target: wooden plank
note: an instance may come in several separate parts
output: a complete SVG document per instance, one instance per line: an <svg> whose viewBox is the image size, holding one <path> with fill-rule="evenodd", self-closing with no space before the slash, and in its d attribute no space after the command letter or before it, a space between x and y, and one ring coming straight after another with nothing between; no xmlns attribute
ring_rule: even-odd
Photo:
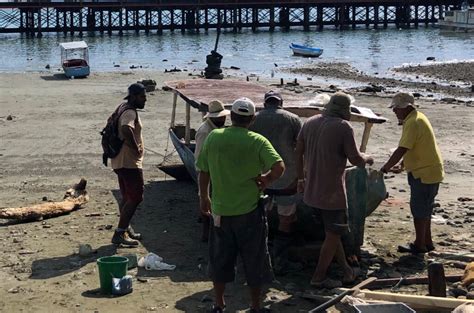
<svg viewBox="0 0 474 313"><path fill-rule="evenodd" d="M186 103L186 118L185 116L186 121L185 135L185 144L188 145L189 145L191 140L189 139L191 138L190 133L191 129L190 122L190 104L188 103Z"/></svg>
<svg viewBox="0 0 474 313"><path fill-rule="evenodd" d="M422 277L414 277L396 278L378 279L374 282L367 286L367 288L372 289L391 287L397 284L401 285L420 284L428 284L428 279L427 275ZM462 276L460 273L456 275L448 275L445 277L447 282L457 282L461 280Z"/></svg>
<svg viewBox="0 0 474 313"><path fill-rule="evenodd" d="M362 288L369 284L377 279L378 278L372 277L366 279L357 285L349 289L347 289L340 294L332 298L331 300L327 301L314 309L309 311L309 313L313 313L322 312L326 310L328 308L338 303L344 297L347 295L350 295L361 288Z"/></svg>
<svg viewBox="0 0 474 313"><path fill-rule="evenodd" d="M382 292L366 290L361 290L360 293L364 294L367 299L377 300L381 300L395 302L402 302L406 304L411 307L415 308L422 307L434 309L453 309L465 303L474 304L474 300L443 298L429 296L419 295L413 295L393 293ZM344 288L339 289L345 291L350 290L351 289Z"/></svg>
<svg viewBox="0 0 474 313"><path fill-rule="evenodd" d="M372 128L373 124L368 122L365 122L365 125L362 138L360 149L361 152L366 152L367 144L369 139L371 128Z"/></svg>
<svg viewBox="0 0 474 313"><path fill-rule="evenodd" d="M175 125L176 114L177 102L178 93L177 92L173 92L173 101L172 110L171 119L170 128L173 128Z"/></svg>
<svg viewBox="0 0 474 313"><path fill-rule="evenodd" d="M429 292L429 296L442 297L446 297L446 281L443 263L434 262L428 265L428 270Z"/></svg>

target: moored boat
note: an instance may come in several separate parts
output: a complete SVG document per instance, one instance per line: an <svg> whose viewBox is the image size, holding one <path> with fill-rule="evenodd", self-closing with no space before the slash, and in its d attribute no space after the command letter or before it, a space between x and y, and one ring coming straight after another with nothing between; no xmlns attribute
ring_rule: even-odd
<svg viewBox="0 0 474 313"><path fill-rule="evenodd" d="M87 77L90 73L88 47L85 41L75 41L73 42L66 42L60 44L61 50L61 64L64 71L65 76L69 78L78 77Z"/></svg>
<svg viewBox="0 0 474 313"><path fill-rule="evenodd" d="M294 55L309 57L318 57L322 55L323 51L323 49L319 48L305 46L292 43L288 46L292 49Z"/></svg>

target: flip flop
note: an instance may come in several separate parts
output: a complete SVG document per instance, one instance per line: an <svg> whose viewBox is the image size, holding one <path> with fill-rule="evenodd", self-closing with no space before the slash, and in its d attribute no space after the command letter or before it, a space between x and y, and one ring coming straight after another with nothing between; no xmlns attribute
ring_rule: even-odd
<svg viewBox="0 0 474 313"><path fill-rule="evenodd" d="M408 243L407 245L399 245L398 248L398 252L404 253L421 254L426 253L429 251L425 249L420 249L417 247L412 243Z"/></svg>
<svg viewBox="0 0 474 313"><path fill-rule="evenodd" d="M340 287L342 287L342 282L338 280L336 280L329 278L327 278L322 281L319 282L313 281L310 282L310 285L317 288L321 288L332 289Z"/></svg>

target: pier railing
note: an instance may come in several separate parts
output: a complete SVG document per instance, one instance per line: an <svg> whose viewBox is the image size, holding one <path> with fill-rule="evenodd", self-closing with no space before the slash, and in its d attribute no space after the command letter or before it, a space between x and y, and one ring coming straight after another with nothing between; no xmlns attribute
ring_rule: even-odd
<svg viewBox="0 0 474 313"><path fill-rule="evenodd" d="M398 27L417 27L421 24L428 25L443 17L447 7L459 7L459 1L447 0L437 0L401 1L385 0L369 1L365 0L273 1L244 0L226 1L209 0L205 1L191 1L167 0L155 1L130 0L113 2L81 1L52 2L40 1L18 2L0 2L0 33L23 33L40 36L45 32L59 32L83 35L84 32L104 32L121 34L125 31L148 32L155 31L160 34L165 30L196 31L218 28L230 29L237 31L243 28L250 28L254 30L265 28L272 31L278 28L287 29L301 27L306 30L314 29L321 30L325 27L335 27L339 29L355 28L359 25L376 28L391 25Z"/></svg>

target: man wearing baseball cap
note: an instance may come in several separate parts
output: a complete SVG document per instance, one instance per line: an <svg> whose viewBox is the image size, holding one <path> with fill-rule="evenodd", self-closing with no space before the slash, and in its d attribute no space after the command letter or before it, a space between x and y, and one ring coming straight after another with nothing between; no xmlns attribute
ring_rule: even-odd
<svg viewBox="0 0 474 313"><path fill-rule="evenodd" d="M410 187L410 207L414 219L415 235L415 241L406 245L397 247L399 252L424 253L435 249L431 235L431 217L435 198L438 192L439 186L444 177L443 162L432 127L427 117L422 113L416 110L414 103L414 98L411 94L405 93L397 93L393 98L390 106L397 117L400 125L403 125L402 134L398 146L389 159L381 169L382 172L394 171L399 172L404 168L408 174L408 180ZM401 165L397 168L393 167L403 158Z"/></svg>
<svg viewBox="0 0 474 313"><path fill-rule="evenodd" d="M285 171L283 175L269 187L277 193L282 190L287 188L293 186L295 193L288 195L277 195L273 196L273 202L276 204L279 218L278 230L273 240L273 268L276 275L283 275L289 272L294 272L302 269L302 264L291 262L288 258L288 252L293 240L293 226L296 221L296 206L297 208L296 183L297 178L296 171L295 149L297 137L303 124L297 115L283 109L283 99L280 93L276 91L270 90L264 96L264 109L260 111L256 114L255 122L251 125L250 130L254 131L262 135L269 140L276 150L281 156L285 164Z"/></svg>
<svg viewBox="0 0 474 313"><path fill-rule="evenodd" d="M142 166L144 153L144 146L142 132L142 124L138 114L137 109L144 109L146 100L145 87L139 83L133 83L128 88L128 95L123 99L128 101L123 103L116 109L120 111L118 122L118 133L120 138L124 143L121 148L119 153L115 158L111 159L111 165L118 178L120 190L122 198L119 204L119 209L120 215L119 222L112 239L112 243L118 245L137 246L139 241L142 237L140 233L135 233L130 224L132 218L139 204L143 201L144 183Z"/></svg>
<svg viewBox="0 0 474 313"><path fill-rule="evenodd" d="M234 281L235 275L235 266L237 257L239 254L244 265L246 280L250 290L251 299L250 312L266 312L260 308L261 288L263 284L271 282L273 277L267 244L267 224L264 208L259 202L261 192L282 175L285 167L281 157L266 138L248 129L255 117L255 105L249 98L239 98L233 102L231 113L232 127L213 130L207 138L199 155L196 165L199 171L200 210L205 215L212 216L209 240L209 275L213 282L216 299L212 312L216 313L223 312L225 308L224 292L226 283ZM209 186L212 182L212 201L209 195Z"/></svg>
<svg viewBox="0 0 474 313"><path fill-rule="evenodd" d="M226 118L230 113L230 111L225 109L223 103L218 100L214 100L208 103L208 113L204 117L204 122L200 126L197 131L195 137L195 153L194 151L195 160L199 159L198 158L205 140L209 134L211 132L215 129L221 128L225 125ZM202 228L201 241L206 242L208 241L209 225L209 216L201 216L202 224Z"/></svg>

